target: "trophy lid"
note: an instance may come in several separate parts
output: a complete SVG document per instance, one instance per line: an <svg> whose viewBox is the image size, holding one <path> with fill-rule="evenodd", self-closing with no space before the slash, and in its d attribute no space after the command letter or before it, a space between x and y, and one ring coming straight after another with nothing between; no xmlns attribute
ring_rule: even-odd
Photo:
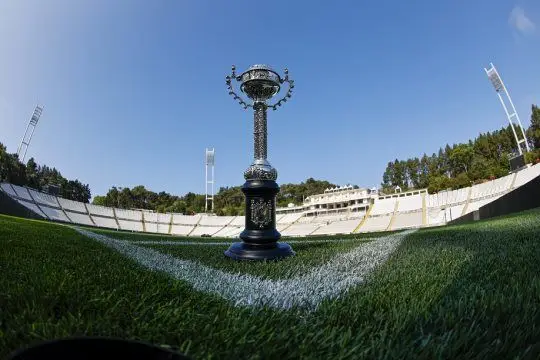
<svg viewBox="0 0 540 360"><path fill-rule="evenodd" d="M274 72L275 72L271 66L264 64L255 64L250 67L249 67L247 71L254 70L268 70Z"/></svg>

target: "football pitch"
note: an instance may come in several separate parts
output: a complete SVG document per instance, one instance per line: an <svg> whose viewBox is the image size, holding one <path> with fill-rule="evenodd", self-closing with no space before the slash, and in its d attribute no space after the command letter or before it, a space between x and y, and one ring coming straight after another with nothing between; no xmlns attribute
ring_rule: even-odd
<svg viewBox="0 0 540 360"><path fill-rule="evenodd" d="M536 359L540 354L540 208L505 217L469 224L391 233L287 239L297 255L281 261L259 262L235 262L222 255L232 240L209 238L200 239L129 233L67 226L0 215L0 359L19 348L41 341L70 336L109 336L143 341L175 348L195 359L228 358L422 359L455 358L482 359Z"/></svg>

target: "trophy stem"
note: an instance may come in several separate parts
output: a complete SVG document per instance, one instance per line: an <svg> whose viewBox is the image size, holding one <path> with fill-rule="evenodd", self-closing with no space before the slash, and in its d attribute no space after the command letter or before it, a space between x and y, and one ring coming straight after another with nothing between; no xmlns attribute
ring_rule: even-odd
<svg viewBox="0 0 540 360"><path fill-rule="evenodd" d="M267 105L262 102L258 102L254 104L254 160L267 160Z"/></svg>

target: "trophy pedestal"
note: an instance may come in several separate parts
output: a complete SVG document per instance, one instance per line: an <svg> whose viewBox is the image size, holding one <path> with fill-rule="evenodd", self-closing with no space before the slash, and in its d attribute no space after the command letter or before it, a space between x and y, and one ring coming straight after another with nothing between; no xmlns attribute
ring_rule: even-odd
<svg viewBox="0 0 540 360"><path fill-rule="evenodd" d="M276 195L279 191L279 187L275 181L271 180L247 180L243 186L242 191L245 195L246 200L245 225L245 230L239 235L243 242L238 242L231 245L229 249L225 252L225 255L236 260L269 260L282 258L294 255L296 254L288 244L276 242L282 237L276 228L275 213L275 201Z"/></svg>
<svg viewBox="0 0 540 360"><path fill-rule="evenodd" d="M236 242L231 245L229 249L225 253L225 255L236 260L272 260L284 258L295 254L289 244L276 242L265 245L258 245L241 242Z"/></svg>

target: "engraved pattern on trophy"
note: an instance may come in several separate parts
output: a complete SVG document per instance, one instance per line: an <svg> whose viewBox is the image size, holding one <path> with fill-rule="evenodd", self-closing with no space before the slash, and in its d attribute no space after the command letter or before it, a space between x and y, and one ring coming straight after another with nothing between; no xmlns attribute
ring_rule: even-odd
<svg viewBox="0 0 540 360"><path fill-rule="evenodd" d="M272 220L272 201L270 200L266 201L266 202L261 199L251 199L251 216L252 222L256 224L261 229L269 224Z"/></svg>
<svg viewBox="0 0 540 360"><path fill-rule="evenodd" d="M267 120L266 105L263 103L257 103L253 106L255 111L254 118L254 155L255 159L260 160L266 160L267 156Z"/></svg>
<svg viewBox="0 0 540 360"><path fill-rule="evenodd" d="M247 180L257 179L262 180L271 180L275 181L277 179L278 175L277 171L275 168L271 168L268 170L266 170L260 167L261 166L251 165L244 173L244 178Z"/></svg>

